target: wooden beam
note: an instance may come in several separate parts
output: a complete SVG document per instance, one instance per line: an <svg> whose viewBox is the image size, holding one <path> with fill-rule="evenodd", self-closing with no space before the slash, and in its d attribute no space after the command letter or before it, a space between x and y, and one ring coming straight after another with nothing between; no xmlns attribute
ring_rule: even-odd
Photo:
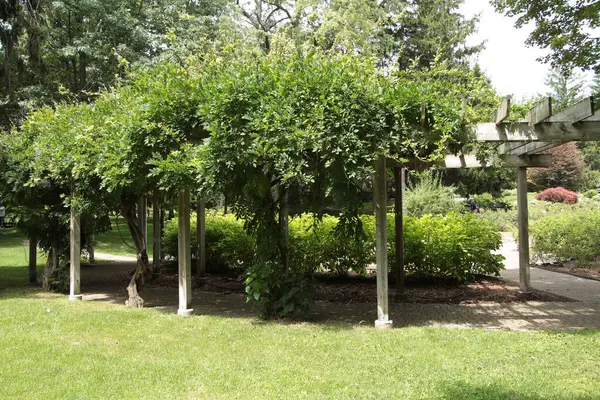
<svg viewBox="0 0 600 400"><path fill-rule="evenodd" d="M178 315L185 316L189 316L193 314L193 310L191 307L191 254L190 228L190 194L189 190L184 190L179 193L178 224L178 262L179 284L179 304Z"/></svg>
<svg viewBox="0 0 600 400"><path fill-rule="evenodd" d="M584 120L576 123L562 122L544 122L533 126L527 123L520 122L510 123L505 123L498 125L494 123L486 123L478 124L476 128L476 141L501 142L529 142L533 141L556 142L564 143L570 141L600 141L600 122Z"/></svg>
<svg viewBox="0 0 600 400"><path fill-rule="evenodd" d="M395 262L396 284L396 295L399 297L405 297L405 282L404 259L404 242L403 219L403 194L405 186L405 175L406 171L404 167L396 166L394 170L395 196Z"/></svg>
<svg viewBox="0 0 600 400"><path fill-rule="evenodd" d="M378 318L375 322L375 328L386 329L392 327L392 322L389 318L388 289L388 270L387 247L387 196L386 173L386 167L385 158L381 157L376 163L375 169L374 188L374 200L376 219L376 253L377 275L377 310Z"/></svg>
<svg viewBox="0 0 600 400"><path fill-rule="evenodd" d="M547 154L534 154L521 156L509 154L499 156L503 160L507 167L533 167L542 168L551 166L553 159L551 155ZM464 155L464 163L459 156L449 155L445 159L445 167L449 169L468 168L480 168L491 167L492 165L484 161L478 160L475 155Z"/></svg>
<svg viewBox="0 0 600 400"><path fill-rule="evenodd" d="M38 242L37 235L32 234L29 239L29 284L37 284L37 248Z"/></svg>
<svg viewBox="0 0 600 400"><path fill-rule="evenodd" d="M525 167L519 167L517 170L517 192L518 214L518 234L519 256L519 265L520 287L520 291L527 293L531 292L530 281L529 254L529 241L528 218L527 180L527 173Z"/></svg>
<svg viewBox="0 0 600 400"><path fill-rule="evenodd" d="M544 98L544 99L529 110L528 119L530 124L536 125L542 122L551 117L552 113L552 99L549 97Z"/></svg>
<svg viewBox="0 0 600 400"><path fill-rule="evenodd" d="M560 142L531 142L514 150L511 154L519 156L529 154L538 154L560 145Z"/></svg>
<svg viewBox="0 0 600 400"><path fill-rule="evenodd" d="M71 205L70 224L70 284L69 301L73 301L82 300L82 297L80 287L80 268L81 246L81 230L80 217L76 210L74 205Z"/></svg>
<svg viewBox="0 0 600 400"><path fill-rule="evenodd" d="M498 109L496 113L495 124L499 124L509 117L510 113L511 99L510 97L505 97Z"/></svg>
<svg viewBox="0 0 600 400"><path fill-rule="evenodd" d="M586 122L596 122L600 121L600 113L595 113L595 114L581 121Z"/></svg>
<svg viewBox="0 0 600 400"><path fill-rule="evenodd" d="M515 150L527 145L528 144L532 142L508 142L506 143L502 143L496 147L496 150L498 154L514 154Z"/></svg>
<svg viewBox="0 0 600 400"><path fill-rule="evenodd" d="M568 122L575 123L584 120L593 116L594 114L594 106L593 97L589 97L579 102L557 114L552 116L548 120L548 122Z"/></svg>
<svg viewBox="0 0 600 400"><path fill-rule="evenodd" d="M197 260L197 278L203 278L206 274L206 257L205 234L206 225L205 216L205 212L206 204L203 199L198 198L197 203L197 238L197 252L196 256Z"/></svg>
<svg viewBox="0 0 600 400"><path fill-rule="evenodd" d="M447 155L445 158L445 168L451 169L468 168L482 168L487 166L485 162L481 162L475 155L462 155L458 156L452 155Z"/></svg>

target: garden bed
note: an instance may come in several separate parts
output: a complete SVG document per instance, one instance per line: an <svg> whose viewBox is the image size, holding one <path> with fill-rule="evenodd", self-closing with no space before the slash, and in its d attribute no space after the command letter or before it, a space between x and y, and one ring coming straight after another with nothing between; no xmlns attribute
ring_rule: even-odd
<svg viewBox="0 0 600 400"><path fill-rule="evenodd" d="M554 272L562 273L582 278L600 281L600 263L596 262L586 267L580 267L575 264L575 262L566 262L564 263L549 263L539 264L535 267L542 269Z"/></svg>
<svg viewBox="0 0 600 400"><path fill-rule="evenodd" d="M573 300L546 292L535 290L529 295L524 296L520 293L518 284L493 277L485 276L479 276L471 283L461 283L451 280L443 280L407 279L405 297L396 296L393 281L390 279L390 299L397 302L418 303L461 304L473 304L486 302L505 303L530 301L553 302L559 301L566 302ZM377 302L376 277L363 277L359 276L337 277L323 275L317 277L315 300L329 301L336 303L366 303ZM241 278L218 275L210 275L205 278L202 284L204 290L214 292L227 294L232 293L244 293L245 286ZM171 273L163 275L152 284L160 286L178 286L177 276Z"/></svg>

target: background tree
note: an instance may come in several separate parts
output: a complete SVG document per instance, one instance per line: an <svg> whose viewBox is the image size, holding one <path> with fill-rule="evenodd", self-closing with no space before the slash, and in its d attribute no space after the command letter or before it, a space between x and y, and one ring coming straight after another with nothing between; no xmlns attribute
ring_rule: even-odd
<svg viewBox="0 0 600 400"><path fill-rule="evenodd" d="M550 54L539 59L544 62L549 62L556 68L566 71L572 71L575 67L599 72L600 66L600 40L597 29L600 22L600 3L596 0L580 0L576 1L564 0L491 0L497 10L509 16L518 16L515 26L519 28L528 23L533 23L535 27L527 41L528 45L533 45L550 50Z"/></svg>
<svg viewBox="0 0 600 400"><path fill-rule="evenodd" d="M586 166L582 156L581 152L575 143L567 143L547 151L553 156L553 163L551 167L547 168L531 168L529 176L530 180L535 186L535 190L541 190L553 187L562 187L575 191L580 189L583 182L583 173Z"/></svg>
<svg viewBox="0 0 600 400"><path fill-rule="evenodd" d="M544 82L549 88L548 96L553 97L552 109L553 107L553 113L557 113L565 109L583 99L586 94L585 88L586 84L582 75L576 71L574 71L568 74L555 69L552 69L548 74Z"/></svg>

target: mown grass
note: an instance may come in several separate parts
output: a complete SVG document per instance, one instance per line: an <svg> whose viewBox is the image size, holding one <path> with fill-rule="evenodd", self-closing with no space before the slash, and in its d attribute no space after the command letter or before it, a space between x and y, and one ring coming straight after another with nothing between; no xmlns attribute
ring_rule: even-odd
<svg viewBox="0 0 600 400"><path fill-rule="evenodd" d="M111 217L111 230L105 233L99 234L95 236L96 244L95 251L109 254L136 257L136 252L133 246L133 242L125 220L121 217L119 217L118 222L116 217ZM152 218L148 218L147 235L148 235L147 244L147 252L150 258L152 256L153 242L152 243L153 231L153 222Z"/></svg>
<svg viewBox="0 0 600 400"><path fill-rule="evenodd" d="M230 318L223 316L197 316L185 318L151 309L135 310L99 302L67 302L66 296L45 293L25 285L27 273L21 238L13 232L0 237L0 399L213 399L313 398L500 399L592 399L600 397L600 332L560 333L521 333L498 331L407 328L384 331L347 325L269 322L248 318Z"/></svg>

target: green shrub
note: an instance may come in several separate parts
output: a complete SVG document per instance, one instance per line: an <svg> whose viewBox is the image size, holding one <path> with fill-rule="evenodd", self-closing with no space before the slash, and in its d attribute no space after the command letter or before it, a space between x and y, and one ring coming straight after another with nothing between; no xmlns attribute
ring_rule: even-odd
<svg viewBox="0 0 600 400"><path fill-rule="evenodd" d="M499 202L489 193L483 193L483 194L472 196L473 200L477 201L478 204L480 208L487 209L493 203Z"/></svg>
<svg viewBox="0 0 600 400"><path fill-rule="evenodd" d="M517 216L518 212L516 209L510 209L506 211L488 211L478 215L482 218L494 225L498 231L503 232L512 232L516 231L518 222Z"/></svg>
<svg viewBox="0 0 600 400"><path fill-rule="evenodd" d="M247 300L253 302L261 318L270 318L274 316L285 317L302 317L308 312L314 301L314 285L313 278L310 273L291 270L287 274L281 265L273 262L259 262L252 265L247 271L245 282L246 286Z"/></svg>
<svg viewBox="0 0 600 400"><path fill-rule="evenodd" d="M503 266L503 256L491 252L501 249L502 239L493 223L482 219L479 215L451 213L444 217L428 215L419 218L411 217L405 218L405 269L407 273L431 277L451 277L460 281L465 281L470 279L476 274L498 275ZM388 233L389 240L388 255L392 265L395 257L393 244L395 236L392 228Z"/></svg>
<svg viewBox="0 0 600 400"><path fill-rule="evenodd" d="M452 277L459 280L467 280L475 274L497 274L502 267L502 257L490 253L500 248L501 237L493 223L482 219L479 215L469 213L462 215L455 212L442 216L405 217L404 223L406 256L405 261L407 273L436 277ZM365 273L368 265L375 263L375 216L362 215L357 224L339 224L339 217L325 216L319 222L310 215L305 214L290 219L289 234L290 267L288 276L280 285L292 288L299 285L294 291L302 299L311 283L305 279L318 270L343 275L350 270L360 274ZM282 298L274 293L266 295L265 290L284 290L275 284L282 272L272 264L256 262L254 239L243 231L243 223L230 215L225 216L207 213L207 268L211 271L226 268L246 269L250 281L256 286L250 286L251 298L258 292L267 303L258 307L264 310L291 313L288 302L293 302L294 298ZM394 243L395 239L394 214L388 214L388 252L391 269L394 264ZM176 251L176 219L167 224L164 248ZM280 299L285 305L279 303Z"/></svg>
<svg viewBox="0 0 600 400"><path fill-rule="evenodd" d="M404 204L405 206L405 213L410 216L422 216L427 214L440 215L455 211L460 212L463 208L463 204L455 199L454 188L450 186L444 186L442 182L441 177L434 172L427 172L410 178L408 189L407 187Z"/></svg>
<svg viewBox="0 0 600 400"><path fill-rule="evenodd" d="M598 195L598 191L595 189L591 189L589 190L588 190L582 195L586 198L590 199L595 197Z"/></svg>
<svg viewBox="0 0 600 400"><path fill-rule="evenodd" d="M213 273L231 270L244 270L254 262L256 244L254 238L246 233L242 221L235 218L233 214L222 215L209 210L206 215L206 224L205 239L207 255L206 259L208 271ZM177 258L177 235L178 223L177 217L166 222L163 241L165 255ZM196 235L196 215L192 212L191 221L191 245L194 250L197 246ZM196 252L193 250L191 255L195 258Z"/></svg>
<svg viewBox="0 0 600 400"><path fill-rule="evenodd" d="M582 177L581 190L586 191L596 190L600 183L600 171L590 169L589 167L586 167L582 173Z"/></svg>
<svg viewBox="0 0 600 400"><path fill-rule="evenodd" d="M530 228L530 236L532 240L532 252L542 260L551 257L564 260L574 257L579 264L586 265L593 261L600 252L600 209L596 207L584 207L576 205L573 206L564 206L561 210L556 210L533 222Z"/></svg>

